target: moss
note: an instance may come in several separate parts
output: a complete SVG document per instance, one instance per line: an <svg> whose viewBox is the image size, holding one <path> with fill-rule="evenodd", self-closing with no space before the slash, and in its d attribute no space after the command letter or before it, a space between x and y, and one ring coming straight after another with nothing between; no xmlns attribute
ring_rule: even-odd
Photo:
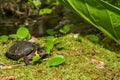
<svg viewBox="0 0 120 80"><path fill-rule="evenodd" d="M17 80L54 80L109 80L113 79L116 80L120 79L119 68L120 70L118 59L115 54L117 54L104 48L100 45L98 44L94 44L88 40L83 38L83 39L85 39L80 42L73 38L74 34L68 34L68 35L61 37L57 38L59 39L64 48L61 50L57 50L55 47L53 50L51 54L52 54L52 56L59 54L65 56L66 60L67 61L63 64L57 67L49 67L47 61L43 61L42 63L34 65L19 67L14 69L8 70L0 70L0 75L5 76L7 76L12 75L17 76ZM17 62L15 61L10 60L5 57L4 54L9 47L14 43L12 41L6 44L1 44L0 47L0 53L1 59L0 57L0 62L6 64L6 65L17 64ZM98 69L96 68L96 64L91 63L85 58L91 58L103 61L105 64L104 68L102 69ZM45 39L44 38L40 38L42 39L36 43L40 43L42 46L42 41L43 43ZM44 44L43 45L44 47Z"/></svg>

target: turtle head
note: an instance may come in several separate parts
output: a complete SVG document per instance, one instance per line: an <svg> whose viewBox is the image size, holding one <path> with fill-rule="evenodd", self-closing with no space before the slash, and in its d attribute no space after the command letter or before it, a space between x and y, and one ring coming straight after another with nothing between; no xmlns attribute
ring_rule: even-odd
<svg viewBox="0 0 120 80"><path fill-rule="evenodd" d="M38 48L37 51L38 55L42 56L46 55L46 53L44 49L40 48Z"/></svg>

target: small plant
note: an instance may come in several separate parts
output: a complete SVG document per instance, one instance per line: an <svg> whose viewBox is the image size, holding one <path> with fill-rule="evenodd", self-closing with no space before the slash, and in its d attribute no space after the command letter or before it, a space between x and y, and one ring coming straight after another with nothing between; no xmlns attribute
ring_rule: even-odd
<svg viewBox="0 0 120 80"><path fill-rule="evenodd" d="M17 30L16 34L12 34L8 37L20 40L26 39L30 39L31 36L28 29L23 26L22 26Z"/></svg>
<svg viewBox="0 0 120 80"><path fill-rule="evenodd" d="M56 39L52 36L50 36L46 38L45 50L47 54L50 54L50 52L54 46L54 39Z"/></svg>
<svg viewBox="0 0 120 80"><path fill-rule="evenodd" d="M83 37L82 36L78 36L76 39L77 41L82 42L83 41Z"/></svg>
<svg viewBox="0 0 120 80"><path fill-rule="evenodd" d="M38 0L30 0L28 1L30 5L30 6L34 7L38 9L41 5L41 2Z"/></svg>
<svg viewBox="0 0 120 80"><path fill-rule="evenodd" d="M45 9L41 9L39 12L39 15L51 14L52 13L52 9L47 8L43 8Z"/></svg>
<svg viewBox="0 0 120 80"><path fill-rule="evenodd" d="M64 56L60 55L59 55L52 57L49 61L49 66L51 66L52 67L57 66L65 62L65 60Z"/></svg>
<svg viewBox="0 0 120 80"><path fill-rule="evenodd" d="M54 36L57 32L52 29L48 29L47 32L47 34L51 35L49 36Z"/></svg>
<svg viewBox="0 0 120 80"><path fill-rule="evenodd" d="M0 36L0 41L6 43L4 42L8 42L10 36L10 38L12 38L17 40L30 39L31 36L28 29L23 26L22 26L17 30L16 34L13 34L9 35L9 37L7 35L4 35Z"/></svg>
<svg viewBox="0 0 120 80"><path fill-rule="evenodd" d="M40 60L41 57L38 55L34 56L32 59L32 63L34 63Z"/></svg>
<svg viewBox="0 0 120 80"><path fill-rule="evenodd" d="M8 42L8 36L4 35L0 36L0 41L4 43L7 42Z"/></svg>
<svg viewBox="0 0 120 80"><path fill-rule="evenodd" d="M59 51L60 50L64 48L63 44L61 44L60 42L56 44L55 49L56 47Z"/></svg>
<svg viewBox="0 0 120 80"><path fill-rule="evenodd" d="M59 30L59 31L64 34L68 33L70 30L71 25L69 24L67 24L63 26L64 27Z"/></svg>
<svg viewBox="0 0 120 80"><path fill-rule="evenodd" d="M95 43L98 43L99 42L99 38L97 36L93 35L87 35L87 39Z"/></svg>
<svg viewBox="0 0 120 80"><path fill-rule="evenodd" d="M118 54L120 53L116 54L117 58L120 58L120 54Z"/></svg>

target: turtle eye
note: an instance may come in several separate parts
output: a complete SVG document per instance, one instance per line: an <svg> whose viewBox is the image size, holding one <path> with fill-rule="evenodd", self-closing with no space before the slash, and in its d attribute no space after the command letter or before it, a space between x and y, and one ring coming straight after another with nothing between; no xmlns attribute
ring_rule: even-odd
<svg viewBox="0 0 120 80"><path fill-rule="evenodd" d="M37 49L39 55L45 55L46 53L44 52L46 51L40 48Z"/></svg>

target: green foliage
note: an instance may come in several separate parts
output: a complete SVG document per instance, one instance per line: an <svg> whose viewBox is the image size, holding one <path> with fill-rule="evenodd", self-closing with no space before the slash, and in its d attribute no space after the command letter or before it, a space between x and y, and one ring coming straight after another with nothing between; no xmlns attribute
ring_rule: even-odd
<svg viewBox="0 0 120 80"><path fill-rule="evenodd" d="M37 8L39 8L41 6L41 2L38 0L30 0L28 1L31 6Z"/></svg>
<svg viewBox="0 0 120 80"><path fill-rule="evenodd" d="M59 30L61 33L65 34L69 32L70 30L71 25L69 24L65 25L64 26L64 27Z"/></svg>
<svg viewBox="0 0 120 80"><path fill-rule="evenodd" d="M11 34L10 36L9 34L9 37L17 40L18 38L19 37L15 34Z"/></svg>
<svg viewBox="0 0 120 80"><path fill-rule="evenodd" d="M95 43L98 43L99 42L99 38L97 36L93 35L87 35L87 39Z"/></svg>
<svg viewBox="0 0 120 80"><path fill-rule="evenodd" d="M19 39L26 39L24 38L29 39L31 36L28 29L23 26L21 26L17 31L17 33L16 33Z"/></svg>
<svg viewBox="0 0 120 80"><path fill-rule="evenodd" d="M3 35L1 36L0 37L0 41L4 42L8 42L8 36L4 35Z"/></svg>
<svg viewBox="0 0 120 80"><path fill-rule="evenodd" d="M83 37L82 36L78 36L76 40L80 42L84 41L83 40Z"/></svg>
<svg viewBox="0 0 120 80"><path fill-rule="evenodd" d="M47 0L47 4L50 4L51 2L51 0Z"/></svg>
<svg viewBox="0 0 120 80"><path fill-rule="evenodd" d="M116 54L117 57L120 58L120 54Z"/></svg>
<svg viewBox="0 0 120 80"><path fill-rule="evenodd" d="M111 4L116 6L120 8L120 0L103 0L109 2Z"/></svg>
<svg viewBox="0 0 120 80"><path fill-rule="evenodd" d="M51 14L52 13L52 9L47 8L43 8L45 9L41 9L39 12L39 15Z"/></svg>
<svg viewBox="0 0 120 80"><path fill-rule="evenodd" d="M34 63L38 61L38 59L39 61L41 57L38 55L34 56L32 59L32 63Z"/></svg>
<svg viewBox="0 0 120 80"><path fill-rule="evenodd" d="M49 54L54 45L53 41L47 41L45 46L45 50L47 54Z"/></svg>
<svg viewBox="0 0 120 80"><path fill-rule="evenodd" d="M55 47L58 49L63 49L63 47L64 49L63 44L59 43L57 43Z"/></svg>
<svg viewBox="0 0 120 80"><path fill-rule="evenodd" d="M49 61L49 66L57 66L65 62L65 60L64 56L60 55L59 55L52 57Z"/></svg>
<svg viewBox="0 0 120 80"><path fill-rule="evenodd" d="M50 54L50 52L54 46L54 37L52 36L50 36L46 38L45 50L47 54Z"/></svg>
<svg viewBox="0 0 120 80"><path fill-rule="evenodd" d="M51 36L55 35L57 32L52 29L48 29L47 31L47 35L48 34Z"/></svg>
<svg viewBox="0 0 120 80"><path fill-rule="evenodd" d="M22 26L17 30L16 34L11 34L9 37L20 40L26 39L30 39L31 36L28 29L23 26Z"/></svg>
<svg viewBox="0 0 120 80"><path fill-rule="evenodd" d="M31 36L28 29L23 26L22 26L17 30L16 34L13 34L9 35L10 38L12 38L17 40L30 39ZM0 41L3 42L8 42L9 39L8 36L4 35L0 36Z"/></svg>
<svg viewBox="0 0 120 80"><path fill-rule="evenodd" d="M90 23L97 28L106 34L118 43L120 44L120 9L102 0L91 0L93 1L89 0L57 0L61 3L81 16Z"/></svg>
<svg viewBox="0 0 120 80"><path fill-rule="evenodd" d="M45 50L47 54L51 54L50 53L54 46L56 49L63 49L64 47L60 40L61 39L56 38L53 36L49 36L47 37L46 37Z"/></svg>

